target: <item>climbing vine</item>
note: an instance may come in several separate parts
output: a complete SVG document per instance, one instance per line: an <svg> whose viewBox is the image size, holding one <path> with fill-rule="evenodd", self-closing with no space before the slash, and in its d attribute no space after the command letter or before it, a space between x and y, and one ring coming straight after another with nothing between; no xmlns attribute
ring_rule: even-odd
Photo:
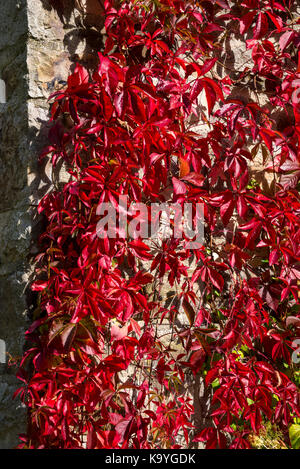
<svg viewBox="0 0 300 469"><path fill-rule="evenodd" d="M255 439L270 426L279 431L282 447L290 447L289 429L299 426L298 368L300 251L299 145L300 131L300 65L297 52L300 38L295 2L287 0L196 1L186 0L104 0L99 7L104 25L104 49L98 52L98 67L91 72L78 63L64 88L51 95L51 122L49 141L40 158L49 158L53 167L63 162L71 179L61 189L55 188L41 200L38 210L46 223L36 261L36 279L31 288L40 295L34 319L27 333L28 346L17 376L24 382L18 393L28 409L28 433L21 436L20 448L165 448L196 447L201 441L208 448L251 448ZM115 237L98 235L99 206L107 202L133 219L128 205L138 202L150 207L151 203L169 201L204 206L204 242L191 250L186 237L157 240L129 237L116 225ZM237 39L250 55L246 64L229 64L227 57L230 39ZM172 294L168 301L162 301L162 287L167 283ZM265 183L256 177L255 164L259 158ZM127 196L128 206L120 207L119 196ZM184 312L187 322L178 320Z"/></svg>

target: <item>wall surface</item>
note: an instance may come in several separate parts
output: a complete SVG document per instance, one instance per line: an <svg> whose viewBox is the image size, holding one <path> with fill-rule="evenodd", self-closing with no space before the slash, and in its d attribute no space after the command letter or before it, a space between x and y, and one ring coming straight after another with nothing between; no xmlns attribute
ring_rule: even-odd
<svg viewBox="0 0 300 469"><path fill-rule="evenodd" d="M26 416L24 408L18 400L12 400L13 393L21 385L15 376L16 368L10 364L20 359L24 348L24 332L28 323L34 316L34 299L29 292L28 285L31 279L32 267L32 257L36 252L36 241L39 229L39 223L36 219L36 205L51 185L51 176L46 168L42 168L39 175L37 171L37 156L39 151L47 142L48 97L67 77L71 63L69 57L77 58L76 53L85 43L73 33L72 18L62 18L43 0L9 0L1 2L0 17L0 77L6 84L7 103L0 105L0 310L0 339L6 350L5 363L0 363L0 448L14 448L18 443L18 434L24 432L26 427Z"/></svg>
<svg viewBox="0 0 300 469"><path fill-rule="evenodd" d="M0 78L6 83L7 104L0 104L0 269L0 339L4 341L7 354L5 358L6 363L0 363L0 448L10 448L16 445L17 440L16 435L24 430L25 413L18 401L12 401L12 395L17 386L14 367L8 366L9 357L18 358L22 355L26 308L26 296L24 290L27 280L27 256L30 244L31 223L28 211L29 199L29 189L27 185L27 169L29 165L30 155L27 133L28 126L27 91L28 72L26 59L27 55L26 46L28 31L26 8L26 4L24 0L17 2L10 0L1 4L0 15Z"/></svg>

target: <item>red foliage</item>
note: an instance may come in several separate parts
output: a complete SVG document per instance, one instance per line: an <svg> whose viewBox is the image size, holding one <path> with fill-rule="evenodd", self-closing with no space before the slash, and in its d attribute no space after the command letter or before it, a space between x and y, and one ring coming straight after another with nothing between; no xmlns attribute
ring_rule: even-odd
<svg viewBox="0 0 300 469"><path fill-rule="evenodd" d="M290 1L250 0L239 2L238 12L226 1L162 0L155 2L127 0L117 7L112 0L105 0L106 49L99 54L99 66L92 76L79 64L69 78L66 89L55 93L51 110L53 124L43 156L50 155L53 165L64 160L72 178L61 191L52 191L40 202L39 211L46 219L34 291L40 292L40 314L27 333L31 346L24 356L19 373L24 385L19 391L29 410L29 427L20 447L43 448L81 448L87 435L87 448L133 448L178 447L184 443L177 436L182 432L187 443L206 440L208 448L249 448L248 434L258 433L265 420L271 420L285 432L295 416L300 416L295 369L290 366L293 340L297 337L297 322L285 320L299 311L299 279L300 199L298 194L299 168L300 104L293 99L294 81L300 79L296 51L300 37L293 27ZM167 188L179 204L200 202L204 204L206 245L191 252L180 239L170 238L156 252L140 239L131 241L121 237L101 239L96 236L98 203L117 203L119 195L127 195L130 201L149 203L163 200ZM223 32L238 29L252 52L253 67L241 70L235 82L229 76L218 80L215 70L220 61ZM193 402L184 388L191 371L206 377L205 385L210 394L209 415L212 425L199 432L193 426ZM226 97L244 76L262 78L271 83L267 106ZM158 294L150 295L148 287L165 277L176 287L190 326L179 330L175 325L178 309L175 302L168 307L161 306ZM272 191L266 192L251 180L251 164L258 149L272 161L268 170L278 178ZM179 355L157 335L157 324L169 317L173 341L180 340L184 351ZM270 114L270 105L296 118L282 130ZM188 124L190 116L210 125L205 135L191 131ZM203 89L207 100L208 116L198 110L198 98ZM192 287L200 281L202 285L201 303ZM186 260L195 261L194 273L188 272ZM152 261L148 273L140 261ZM122 372L127 370L129 378L122 382Z"/></svg>

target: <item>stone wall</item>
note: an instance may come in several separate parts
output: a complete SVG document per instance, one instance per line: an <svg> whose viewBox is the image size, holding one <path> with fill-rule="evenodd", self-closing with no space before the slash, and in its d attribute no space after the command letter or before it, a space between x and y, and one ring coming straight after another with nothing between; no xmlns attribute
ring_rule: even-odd
<svg viewBox="0 0 300 469"><path fill-rule="evenodd" d="M9 355L17 359L22 355L26 305L26 296L24 292L27 280L27 259L30 243L31 224L29 212L29 189L27 183L27 170L30 159L29 145L27 136L28 124L27 94L28 72L26 58L26 46L28 31L26 9L26 2L22 0L18 2L12 0L1 3L0 16L0 78L5 81L7 102L0 105L0 267L0 339L5 342L7 355L5 359L6 363L0 363L0 448L10 448L16 445L17 433L24 431L24 411L18 401L12 401L12 395L18 385L15 376L15 368L8 365Z"/></svg>
<svg viewBox="0 0 300 469"><path fill-rule="evenodd" d="M32 256L36 251L36 241L39 230L39 221L35 219L38 200L44 195L51 185L51 176L45 167L38 176L37 169L37 154L47 140L48 96L67 78L71 64L69 58L78 59L77 52L85 48L85 41L73 32L75 28L70 18L61 18L57 12L52 9L46 0L8 0L1 3L0 16L0 79L4 80L6 87L7 102L0 105L0 300L0 340L5 344L6 352L5 363L0 363L0 448L14 448L18 441L18 434L24 432L26 425L25 411L18 400L12 400L12 395L20 384L15 376L16 368L10 364L19 360L23 354L24 342L24 332L34 313L34 298L30 295L28 287L31 279L32 267Z"/></svg>

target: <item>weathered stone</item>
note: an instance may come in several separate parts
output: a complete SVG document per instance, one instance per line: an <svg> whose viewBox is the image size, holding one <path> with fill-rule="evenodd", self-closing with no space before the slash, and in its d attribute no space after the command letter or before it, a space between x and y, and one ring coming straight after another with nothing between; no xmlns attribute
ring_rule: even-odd
<svg viewBox="0 0 300 469"><path fill-rule="evenodd" d="M18 441L17 435L25 429L25 414L18 401L12 401L12 394L20 384L14 376L15 370L8 366L8 358L18 359L22 354L25 322L24 317L26 306L24 291L25 283L23 277L26 271L26 258L29 247L31 218L27 215L28 205L27 169L28 163L27 120L27 80L26 45L27 27L26 4L24 0L17 2L2 2L0 13L0 78L4 80L6 91L6 104L0 104L0 265L0 339L4 341L7 354L5 364L0 364L0 448L10 448L15 446Z"/></svg>
<svg viewBox="0 0 300 469"><path fill-rule="evenodd" d="M13 392L22 384L14 377L16 369L8 366L8 360L19 361L23 353L24 341L24 333L27 323L27 313L31 305L27 298L31 272L29 255L33 252L32 245L34 241L37 221L34 207L51 186L52 173L47 166L45 173L37 171L37 154L47 141L49 111L48 96L59 86L65 83L72 62L69 57L82 55L86 47L85 41L77 36L75 25L69 20L67 25L51 7L46 0L21 0L14 2L2 2L0 13L0 79L5 82L6 103L0 103L0 297L0 340L4 341L7 354L6 363L0 365L0 448L11 448L18 444L18 435L26 429L26 415L18 400L12 401Z"/></svg>
<svg viewBox="0 0 300 469"><path fill-rule="evenodd" d="M12 400L12 395L18 385L17 380L14 376L5 374L0 377L0 449L15 448L17 441L16 436L24 431L24 419L25 411L23 406L19 400Z"/></svg>

